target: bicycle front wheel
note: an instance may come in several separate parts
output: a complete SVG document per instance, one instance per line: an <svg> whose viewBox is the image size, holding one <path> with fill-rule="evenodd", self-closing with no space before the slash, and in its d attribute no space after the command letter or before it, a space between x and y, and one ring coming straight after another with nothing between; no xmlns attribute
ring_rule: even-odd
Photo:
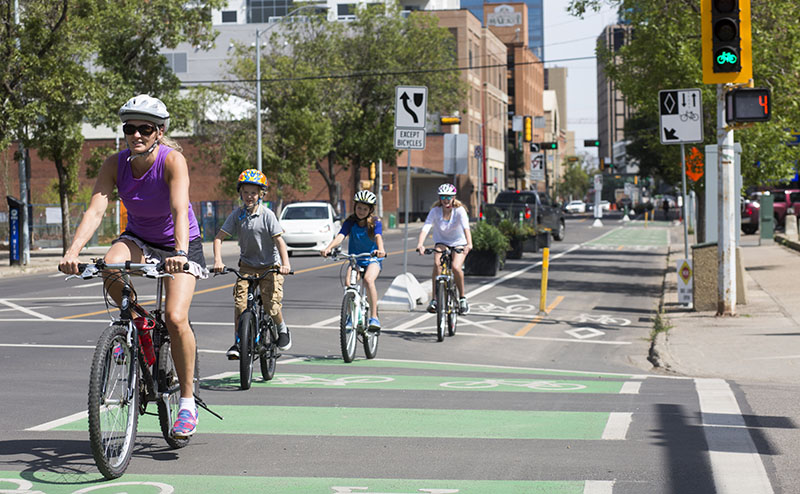
<svg viewBox="0 0 800 494"><path fill-rule="evenodd" d="M457 292L454 286L450 292L448 303L447 320L448 335L452 337L456 334L456 330L458 315L459 306L458 301Z"/></svg>
<svg viewBox="0 0 800 494"><path fill-rule="evenodd" d="M363 345L364 349L367 359L372 359L376 357L377 353L380 333L379 332L371 331L367 328L363 335ZM363 309L367 315L370 313L370 307L367 303Z"/></svg>
<svg viewBox="0 0 800 494"><path fill-rule="evenodd" d="M190 437L176 438L172 433L172 427L180 408L180 384L171 351L171 345L169 340L165 340L159 350L157 382L158 386L157 406L161 431L163 436L171 448L178 449L185 447L190 442ZM198 353L196 348L193 381L193 395L197 395L199 384L199 366Z"/></svg>
<svg viewBox="0 0 800 494"><path fill-rule="evenodd" d="M265 382L271 380L274 376L276 368L276 363L278 355L277 350L277 343L275 335L277 333L274 322L268 314L264 314L265 319L262 319L262 325L259 348L259 359L262 376Z"/></svg>
<svg viewBox="0 0 800 494"><path fill-rule="evenodd" d="M106 479L114 479L120 477L125 471L130 461L135 441L138 422L138 405L139 395L137 387L139 376L139 368L132 348L127 344L127 326L117 324L108 327L100 337L94 353L90 375L88 403L88 419L91 450L97 467Z"/></svg>
<svg viewBox="0 0 800 494"><path fill-rule="evenodd" d="M355 296L351 291L347 291L343 297L340 318L340 343L343 360L347 363L352 362L355 358L357 338L357 327L359 323L357 315Z"/></svg>
<svg viewBox="0 0 800 494"><path fill-rule="evenodd" d="M245 311L241 315L238 322L238 328L240 351L239 366L240 364L240 385L241 389L246 390L251 387L253 370L255 346L254 345L254 340L257 328L255 318L253 313L249 311Z"/></svg>
<svg viewBox="0 0 800 494"><path fill-rule="evenodd" d="M442 281L438 281L437 286L437 342L443 342L445 335L445 329L447 325L448 294L446 284Z"/></svg>

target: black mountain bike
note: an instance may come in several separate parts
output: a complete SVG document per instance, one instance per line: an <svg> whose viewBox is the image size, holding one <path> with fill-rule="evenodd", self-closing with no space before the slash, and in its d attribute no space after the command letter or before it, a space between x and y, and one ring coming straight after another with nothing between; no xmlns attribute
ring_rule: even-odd
<svg viewBox="0 0 800 494"><path fill-rule="evenodd" d="M122 295L119 315L102 333L96 346L91 366L88 401L88 419L91 450L97 467L106 479L119 478L125 471L131 458L135 442L139 415L145 413L148 403L156 402L162 436L172 448L182 448L189 443L190 438L173 436L172 428L180 407L180 385L171 352L170 338L164 321L162 308L163 278L173 276L163 271L163 264L120 263L108 264L102 259L90 264L78 264L81 275L69 275L67 279L75 278L90 279L101 276L105 270L109 284L122 283ZM140 305L129 275L138 275L157 280L156 309L151 312ZM193 391L197 405L221 419L222 417L210 410L198 395L199 381L197 352L195 358ZM104 287L104 296L107 308L117 307Z"/></svg>
<svg viewBox="0 0 800 494"><path fill-rule="evenodd" d="M263 279L269 274L279 272L280 267L272 267L259 275L242 274L234 268L226 267L222 274L229 272L233 273L240 279L248 281L247 307L241 314L237 322L237 332L239 340L240 387L244 390L250 389L252 383L253 369L256 360L259 360L261 370L264 381L270 381L274 376L277 360L281 355L277 352L278 328L270 316L264 309L260 294L259 281Z"/></svg>
<svg viewBox="0 0 800 494"><path fill-rule="evenodd" d="M464 248L443 246L443 249L437 248L425 248L425 254L437 253L441 254L439 262L440 262L441 271L436 280L436 285L435 292L437 303L436 307L437 335L437 341L442 342L445 336L445 328L449 336L455 336L459 310L458 295L458 290L452 272L452 252L461 253Z"/></svg>

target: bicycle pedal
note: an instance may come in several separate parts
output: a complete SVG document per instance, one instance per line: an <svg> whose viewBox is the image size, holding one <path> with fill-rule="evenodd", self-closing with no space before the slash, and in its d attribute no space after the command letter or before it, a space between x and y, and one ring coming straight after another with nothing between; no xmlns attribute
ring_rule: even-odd
<svg viewBox="0 0 800 494"><path fill-rule="evenodd" d="M227 359L230 361L237 361L241 359L237 356L227 356Z"/></svg>

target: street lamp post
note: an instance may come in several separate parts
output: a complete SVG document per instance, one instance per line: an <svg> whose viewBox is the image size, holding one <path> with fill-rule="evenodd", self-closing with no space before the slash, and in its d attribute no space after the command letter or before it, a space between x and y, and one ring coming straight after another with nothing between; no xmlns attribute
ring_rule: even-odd
<svg viewBox="0 0 800 494"><path fill-rule="evenodd" d="M261 57L260 48L260 37L265 33L283 21L287 18L300 11L310 9L328 9L328 4L309 4L297 8L289 12L279 20L262 30L256 29L255 35L256 49L256 79L257 127L257 170L262 171L262 120L261 113L261 72L260 61Z"/></svg>

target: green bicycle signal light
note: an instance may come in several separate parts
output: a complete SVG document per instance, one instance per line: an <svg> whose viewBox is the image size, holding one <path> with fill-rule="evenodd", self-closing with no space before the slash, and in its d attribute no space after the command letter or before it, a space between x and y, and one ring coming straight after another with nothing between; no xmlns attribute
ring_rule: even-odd
<svg viewBox="0 0 800 494"><path fill-rule="evenodd" d="M584 147L600 147L600 141L599 139L596 139L592 140L584 140Z"/></svg>

